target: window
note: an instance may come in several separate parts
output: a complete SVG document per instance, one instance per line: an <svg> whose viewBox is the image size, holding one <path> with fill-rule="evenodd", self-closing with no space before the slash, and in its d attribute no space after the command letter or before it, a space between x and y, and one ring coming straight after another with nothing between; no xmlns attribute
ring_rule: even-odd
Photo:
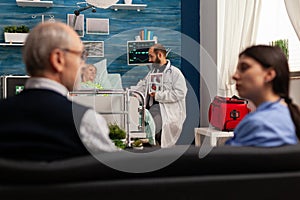
<svg viewBox="0 0 300 200"><path fill-rule="evenodd" d="M289 63L291 72L300 72L300 42L294 29L291 23L286 10L284 0L262 0L262 5L260 17L256 43L259 44L268 44L272 41L280 39L288 39L289 51Z"/></svg>

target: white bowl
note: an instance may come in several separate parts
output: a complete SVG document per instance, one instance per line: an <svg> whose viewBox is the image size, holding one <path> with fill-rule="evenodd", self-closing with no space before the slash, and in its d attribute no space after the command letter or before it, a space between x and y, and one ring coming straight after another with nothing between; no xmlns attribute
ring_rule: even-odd
<svg viewBox="0 0 300 200"><path fill-rule="evenodd" d="M143 148L143 146L136 147L134 146L133 145L133 149L142 150Z"/></svg>

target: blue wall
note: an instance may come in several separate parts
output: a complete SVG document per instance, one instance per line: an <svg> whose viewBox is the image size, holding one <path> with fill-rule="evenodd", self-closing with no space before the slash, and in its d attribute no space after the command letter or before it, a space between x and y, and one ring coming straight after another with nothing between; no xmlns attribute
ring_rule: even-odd
<svg viewBox="0 0 300 200"><path fill-rule="evenodd" d="M158 41L172 50L169 56L175 66L181 66L181 0L133 0L133 3L139 3L148 4L145 9L139 12L135 10L121 10L115 11L111 9L97 9L97 13L92 13L90 9L82 12L85 18L109 18L110 22L110 35L96 35L86 34L81 39L84 41L104 41L104 55L107 60L109 73L120 73L122 77L123 87L128 87L136 84L136 82L146 74L148 69L147 66L128 66L126 54L127 49L126 46L128 40L133 40L142 28L146 28L154 32L154 35L158 37ZM0 30L3 32L4 25L20 25L24 24L32 28L42 20L41 14L45 16L45 21L50 19L49 15L53 15L55 19L66 23L67 14L71 14L78 8L76 3L81 1L69 0L53 0L54 5L50 8L46 8L18 7L15 0L6 0L5 3L0 2ZM21 47L4 46L0 46L0 75L9 74L26 74L24 66L22 62ZM87 62L92 63L97 62L104 58L89 58ZM5 42L2 33L0 35L0 43Z"/></svg>

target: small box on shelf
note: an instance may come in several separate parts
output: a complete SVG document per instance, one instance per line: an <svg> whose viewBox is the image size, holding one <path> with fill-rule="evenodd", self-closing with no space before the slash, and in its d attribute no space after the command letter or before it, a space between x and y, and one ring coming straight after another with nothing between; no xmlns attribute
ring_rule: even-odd
<svg viewBox="0 0 300 200"><path fill-rule="evenodd" d="M123 3L125 4L114 4L109 8L114 10L117 11L120 9L127 10L134 10L138 11L138 12L142 10L146 7L148 6L145 4L127 4Z"/></svg>

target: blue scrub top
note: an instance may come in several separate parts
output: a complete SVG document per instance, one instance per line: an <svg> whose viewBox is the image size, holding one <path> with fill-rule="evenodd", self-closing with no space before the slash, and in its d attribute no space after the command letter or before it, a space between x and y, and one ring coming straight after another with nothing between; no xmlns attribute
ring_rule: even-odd
<svg viewBox="0 0 300 200"><path fill-rule="evenodd" d="M247 114L244 119L240 122L234 131L234 137L225 142L227 145L238 146L253 146L268 147L272 147L290 144L294 144L298 143L295 127L290 114L288 107L278 101L276 102L265 102L258 107L255 112Z"/></svg>

